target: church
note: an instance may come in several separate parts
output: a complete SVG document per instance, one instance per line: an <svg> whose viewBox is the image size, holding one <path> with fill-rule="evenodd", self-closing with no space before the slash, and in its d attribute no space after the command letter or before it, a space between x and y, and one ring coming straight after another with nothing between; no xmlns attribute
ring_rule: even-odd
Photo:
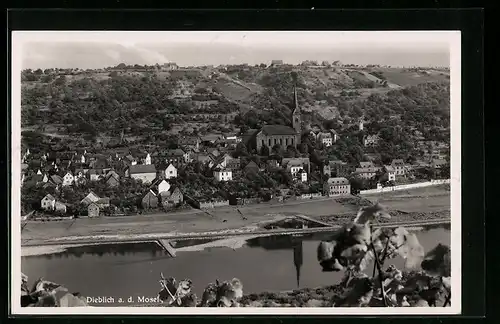
<svg viewBox="0 0 500 324"><path fill-rule="evenodd" d="M294 85L294 109L292 115L292 127L283 125L265 125L256 135L256 146L257 152L261 152L261 148L264 146L268 147L271 152L272 147L279 143L284 150L289 146L298 147L301 139L301 112L298 104L296 87Z"/></svg>

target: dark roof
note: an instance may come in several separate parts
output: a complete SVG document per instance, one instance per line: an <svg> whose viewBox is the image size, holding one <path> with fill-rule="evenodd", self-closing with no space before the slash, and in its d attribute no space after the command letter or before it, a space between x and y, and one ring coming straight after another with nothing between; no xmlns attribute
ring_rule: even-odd
<svg viewBox="0 0 500 324"><path fill-rule="evenodd" d="M179 157L184 155L186 153L181 149L172 149L174 150L169 150L165 152L165 156L179 156Z"/></svg>
<svg viewBox="0 0 500 324"><path fill-rule="evenodd" d="M53 175L50 177L53 182L57 184L61 184L62 182L62 178L60 176L56 175Z"/></svg>
<svg viewBox="0 0 500 324"><path fill-rule="evenodd" d="M253 161L251 161L243 168L246 170L251 169L255 169L259 170L259 166Z"/></svg>
<svg viewBox="0 0 500 324"><path fill-rule="evenodd" d="M156 170L155 165L151 164L149 165L131 165L129 168L129 172L130 174L149 173L156 173Z"/></svg>
<svg viewBox="0 0 500 324"><path fill-rule="evenodd" d="M404 163L403 159L393 159L392 161L392 165L399 165L404 164Z"/></svg>
<svg viewBox="0 0 500 324"><path fill-rule="evenodd" d="M268 135L296 135L297 133L294 129L288 126L280 125L264 125L261 130L263 134Z"/></svg>
<svg viewBox="0 0 500 324"><path fill-rule="evenodd" d="M347 179L343 177L337 177L333 178L330 178L327 180L328 184L339 185L348 185L349 183L348 179Z"/></svg>
<svg viewBox="0 0 500 324"><path fill-rule="evenodd" d="M44 198L45 199L46 198L50 200L55 200L55 199L51 194L47 194Z"/></svg>
<svg viewBox="0 0 500 324"><path fill-rule="evenodd" d="M110 198L106 197L107 198L101 198L97 201L95 202L98 204L109 204L110 202Z"/></svg>

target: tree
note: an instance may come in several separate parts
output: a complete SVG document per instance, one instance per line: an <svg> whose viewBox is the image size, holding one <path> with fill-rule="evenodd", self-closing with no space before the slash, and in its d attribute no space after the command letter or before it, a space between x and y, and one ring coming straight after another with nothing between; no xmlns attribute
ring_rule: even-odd
<svg viewBox="0 0 500 324"><path fill-rule="evenodd" d="M280 144L276 144L272 147L271 152L271 153L277 155L281 156L283 153L283 149L281 145Z"/></svg>
<svg viewBox="0 0 500 324"><path fill-rule="evenodd" d="M236 146L236 150L235 151L236 157L245 156L249 155L248 154L248 151L246 146L243 142L239 142Z"/></svg>
<svg viewBox="0 0 500 324"><path fill-rule="evenodd" d="M297 157L298 153L297 149L292 145L288 145L290 146L287 146L284 156L288 158L293 158Z"/></svg>
<svg viewBox="0 0 500 324"><path fill-rule="evenodd" d="M269 147L267 145L263 145L261 148L260 153L261 156L269 156L270 152Z"/></svg>

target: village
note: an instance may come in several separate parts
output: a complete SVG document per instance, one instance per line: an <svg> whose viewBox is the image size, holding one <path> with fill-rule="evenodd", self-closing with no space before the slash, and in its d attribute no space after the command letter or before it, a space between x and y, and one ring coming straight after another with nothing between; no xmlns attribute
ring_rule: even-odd
<svg viewBox="0 0 500 324"><path fill-rule="evenodd" d="M381 72L364 73L377 66L363 67L344 65L338 62L319 64L307 61L298 66L284 64L282 60L273 60L270 65L179 68L174 62L148 67L119 65L115 67L95 70L67 70L23 71L23 78L27 88L25 96L26 124L35 124L24 131L21 171L22 191L22 215L46 219L168 213L192 208L204 210L224 206L238 206L272 202L358 195L360 191L449 178L449 128L441 126L446 115L429 118L424 112L410 110L401 112L394 100L415 100L421 91L432 91L438 103L443 95L439 84L425 83L421 86L393 90ZM342 89L351 88L350 93L341 93L329 98L342 106L364 87L372 87L392 95L386 99L372 94L367 99L370 106L360 114L359 107L351 106L346 115L325 119L309 109L311 102L322 102L309 93L304 82L318 71L352 76L353 83L342 84ZM111 126L103 128L104 123L81 121L82 115L69 117L57 111L77 105L78 109L97 108L114 97L113 109L129 104L131 113L142 118L143 122L114 118L97 111L91 118L105 118ZM243 81L245 73L266 73L266 78L278 78L266 86L273 95L259 93L257 84ZM88 86L96 82L111 86L109 95ZM371 105L393 107L391 113L376 114ZM430 72L408 69L397 73L418 73L427 77ZM378 76L378 82L358 79L359 75ZM235 94L245 90L247 101L235 100ZM136 100L155 109L151 113L139 107ZM285 104L276 102L276 89L280 89ZM244 113L249 99L256 106ZM40 100L47 100L48 106L40 106ZM111 140L103 142L106 133ZM168 109L159 104L161 98ZM109 78L104 81L95 81L102 77ZM138 90L142 96L131 95ZM72 124L64 124L67 120L74 120Z"/></svg>
<svg viewBox="0 0 500 324"><path fill-rule="evenodd" d="M274 155L258 157L256 161L233 156L237 144L249 139L239 135L183 138L180 148L153 152L130 152L126 150L111 152L65 152L56 154L49 152L36 156L28 150L23 154L22 181L24 187L37 188L38 197L29 203L39 213L64 217L93 217L158 212L170 212L187 208L208 209L220 206L253 204L273 200L277 202L296 199L311 199L323 197L340 197L359 193L359 181L369 181L369 189L428 180L417 171L422 168L432 169L444 178L448 173L441 169L450 167L438 149L428 164L410 164L400 159L393 159L389 165L377 165L372 161L361 161L357 166L338 160L328 160L320 166L311 163L309 157L281 158ZM311 133L326 147L335 142L339 136L337 132ZM258 191L235 191L238 184L265 179ZM283 183L273 182L279 187L266 187L266 178L272 178L278 175ZM280 143L281 139L270 139L265 140L273 143ZM195 175L196 181L190 181ZM204 184L197 182L201 178Z"/></svg>

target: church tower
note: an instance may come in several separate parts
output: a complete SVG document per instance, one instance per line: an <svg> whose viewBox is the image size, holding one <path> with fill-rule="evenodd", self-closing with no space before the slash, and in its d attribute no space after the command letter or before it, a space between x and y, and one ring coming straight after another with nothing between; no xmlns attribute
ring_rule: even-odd
<svg viewBox="0 0 500 324"><path fill-rule="evenodd" d="M301 126L301 113L300 108L298 103L296 86L294 84L294 109L292 115L292 126L299 135L300 135L302 131Z"/></svg>

